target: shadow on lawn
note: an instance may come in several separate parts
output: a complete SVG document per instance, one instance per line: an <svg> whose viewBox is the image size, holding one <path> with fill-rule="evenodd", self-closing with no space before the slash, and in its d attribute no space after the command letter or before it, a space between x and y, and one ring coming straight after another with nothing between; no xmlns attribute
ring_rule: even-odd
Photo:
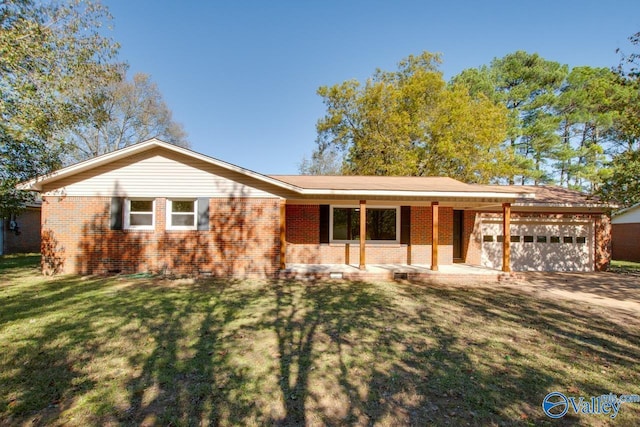
<svg viewBox="0 0 640 427"><path fill-rule="evenodd" d="M86 362L87 351L78 351L86 346L95 336L90 324L89 313L69 319L60 314L50 321L42 322L42 314L58 313L62 307L81 301L102 285L101 281L85 281L79 278L72 278L61 282L56 282L44 287L34 287L20 291L17 295L3 296L0 317L0 333L13 326L23 330L12 341L1 343L2 353L0 371L2 378L0 390L0 425L14 425L12 417L30 416L30 420L36 425L58 417L68 406L69 401L64 398L70 394L80 394L96 385L91 378L83 374L79 368Z"/></svg>
<svg viewBox="0 0 640 427"><path fill-rule="evenodd" d="M305 425L444 424L499 425L543 424L549 421L539 408L544 395L555 390L586 396L639 391L610 388L625 383L618 375L634 375L640 341L635 325L625 328L577 306L544 301L508 289L435 287L415 284L326 283L219 281L188 283L143 280L85 279L71 277L48 282L1 299L10 309L0 312L0 334L24 327L21 337L12 343L1 367L0 418L7 424L26 423L157 425ZM593 369L599 362L612 376L597 374L593 382L573 380L571 372ZM560 423L571 424L581 420L567 415ZM623 412L638 412L629 405ZM639 377L626 379L635 385Z"/></svg>
<svg viewBox="0 0 640 427"><path fill-rule="evenodd" d="M508 372L485 372L478 370L468 356L467 337L460 334L430 310L433 304L447 304L439 290L421 287L404 289L412 300L408 306L398 305L398 301L390 301L374 286L364 283L338 284L321 284L305 287L284 283L276 286L277 308L274 323L265 325L275 327L280 355L280 385L285 404L285 417L269 421L284 425L304 425L310 423L328 425L346 424L369 425L382 424L405 425L419 425L427 423L455 423L457 419L479 424L509 420L501 412L502 406L523 403L527 412L539 403L553 380L551 376L534 368L521 369L517 374L520 378L512 386L517 392L521 384L528 387L535 381L542 396L537 402L527 402L528 396L519 396L503 386L503 378ZM523 421L515 416L514 422Z"/></svg>

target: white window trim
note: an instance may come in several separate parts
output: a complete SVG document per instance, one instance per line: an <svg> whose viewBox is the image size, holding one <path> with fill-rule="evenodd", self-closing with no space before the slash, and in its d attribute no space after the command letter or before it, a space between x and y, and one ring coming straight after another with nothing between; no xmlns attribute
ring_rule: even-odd
<svg viewBox="0 0 640 427"><path fill-rule="evenodd" d="M156 216L156 204L155 199L147 198L126 198L124 206L124 229L139 230L155 230ZM131 201L152 201L152 225L130 225L131 205Z"/></svg>
<svg viewBox="0 0 640 427"><path fill-rule="evenodd" d="M166 230L197 230L198 224L198 200L193 198L166 198ZM190 201L194 202L194 213L193 211L194 225L192 226L172 226L172 201ZM177 213L180 214L187 215L187 213Z"/></svg>
<svg viewBox="0 0 640 427"><path fill-rule="evenodd" d="M366 206L366 210L373 209L396 209L396 240L366 240L366 244L373 244L377 245L382 244L400 244L401 235L400 224L401 217L400 206L376 205L371 206ZM354 244L359 244L360 240L359 239L353 240L337 240L333 238L334 222L334 208L346 208L359 209L361 205L330 205L329 228L329 242L332 243L347 244L345 243Z"/></svg>

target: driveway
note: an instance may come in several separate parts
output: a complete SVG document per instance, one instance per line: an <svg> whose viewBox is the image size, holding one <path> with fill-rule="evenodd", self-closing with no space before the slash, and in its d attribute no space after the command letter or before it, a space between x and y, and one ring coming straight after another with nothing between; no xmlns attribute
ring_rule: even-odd
<svg viewBox="0 0 640 427"><path fill-rule="evenodd" d="M584 273L562 273L529 272L520 274L523 279L507 285L548 298L561 298L585 303L594 308L598 307L608 312L617 311L621 314L630 314L636 317L640 312L640 274L636 273L630 274L604 272Z"/></svg>

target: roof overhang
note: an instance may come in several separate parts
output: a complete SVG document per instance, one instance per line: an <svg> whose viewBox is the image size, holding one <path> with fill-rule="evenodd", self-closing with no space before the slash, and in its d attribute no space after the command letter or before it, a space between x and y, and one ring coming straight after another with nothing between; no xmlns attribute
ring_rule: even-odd
<svg viewBox="0 0 640 427"><path fill-rule="evenodd" d="M526 187L468 184L445 177L344 177L320 177L273 175L269 176L181 147L154 138L149 140L72 165L51 173L20 184L18 188L22 190L43 192L45 188L55 187L55 182L110 163L158 148L182 155L250 178L269 185L273 194L285 199L290 203L299 202L350 203L356 200L365 200L380 204L384 202L399 202L414 205L428 204L435 201L447 206L453 206L464 209L475 209L500 210L503 203L511 203L513 208L520 211L575 212L606 212L613 207L599 203L591 203L587 200L576 203L560 203L536 199L536 191Z"/></svg>
<svg viewBox="0 0 640 427"><path fill-rule="evenodd" d="M275 177L267 176L209 156L153 138L61 169L19 184L18 188L22 190L42 192L45 187L53 185L57 181L88 171L100 166L146 152L155 148L159 148L183 155L230 171L235 172L273 186L275 190L282 190L288 200L292 194L298 199L376 199L397 200L402 199L418 201L441 200L474 201L482 203L501 203L512 202L519 198L534 198L534 194L526 192L500 191L494 186L474 186L466 185L473 190L466 189L462 191L451 191L391 189L371 189L363 188L353 189L306 187Z"/></svg>
<svg viewBox="0 0 640 427"><path fill-rule="evenodd" d="M635 210L640 208L640 203L636 203L636 204L620 210L612 214L613 219L614 218L619 218Z"/></svg>

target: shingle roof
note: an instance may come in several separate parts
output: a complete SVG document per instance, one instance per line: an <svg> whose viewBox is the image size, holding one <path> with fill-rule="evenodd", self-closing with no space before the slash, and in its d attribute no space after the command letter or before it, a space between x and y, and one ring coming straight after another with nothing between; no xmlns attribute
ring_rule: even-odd
<svg viewBox="0 0 640 427"><path fill-rule="evenodd" d="M548 185L537 186L525 185L511 185L509 186L502 186L511 191L515 191L520 188L523 191L531 192L535 194L535 198L520 199L515 203L534 205L563 205L586 206L603 206L607 205L598 198L575 190L568 189L563 187Z"/></svg>
<svg viewBox="0 0 640 427"><path fill-rule="evenodd" d="M374 191L378 190L382 191L393 190L425 192L423 191L438 192L481 192L504 193L519 193L524 192L522 188L503 186L467 184L448 177L414 177L392 176L321 176L299 175L269 175L272 178L301 188L319 190L339 190L356 191L361 190Z"/></svg>
<svg viewBox="0 0 640 427"><path fill-rule="evenodd" d="M447 177L351 176L264 175L202 154L155 139L147 141L70 166L19 185L19 189L41 191L45 183L50 183L144 151L159 148L175 152L245 176L268 185L275 190L275 194L305 198L350 197L387 197L430 200L458 199L479 200L486 204L501 201L515 202L521 206L533 208L544 205L559 208L580 208L584 207L605 209L612 206L576 191L554 186L529 186L487 185L469 184Z"/></svg>

